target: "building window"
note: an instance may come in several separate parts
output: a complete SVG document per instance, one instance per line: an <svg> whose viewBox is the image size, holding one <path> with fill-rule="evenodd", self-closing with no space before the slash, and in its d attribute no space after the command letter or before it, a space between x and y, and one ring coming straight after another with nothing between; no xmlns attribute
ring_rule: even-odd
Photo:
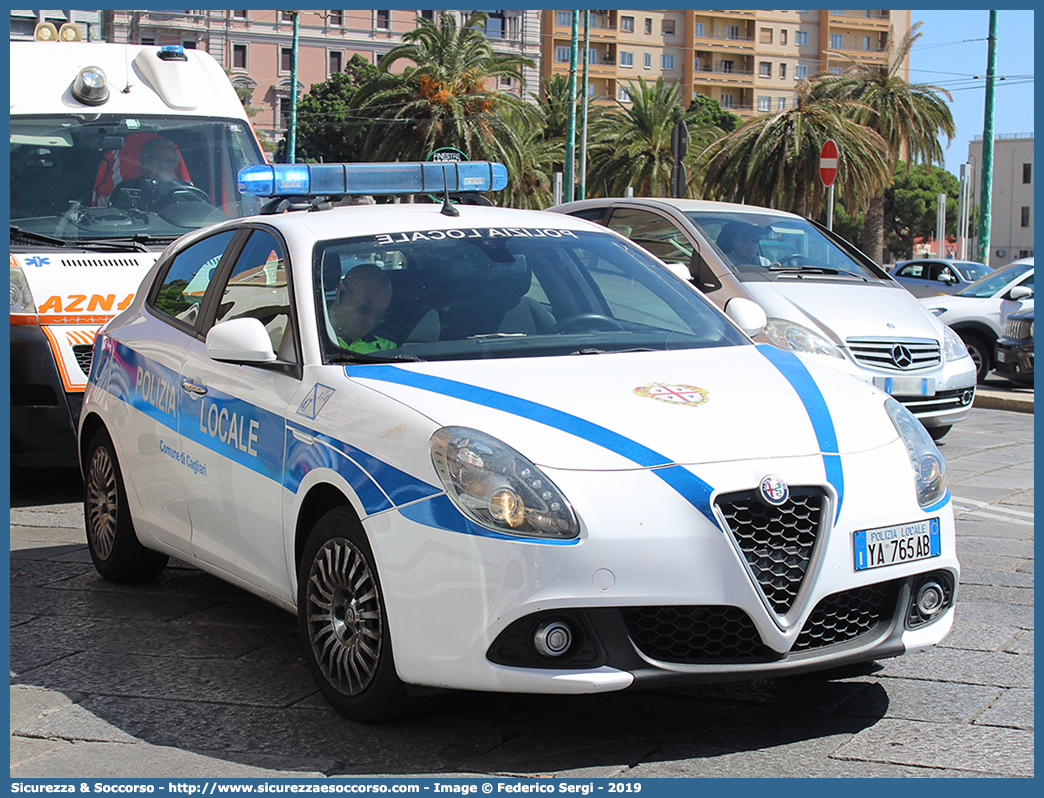
<svg viewBox="0 0 1044 798"><path fill-rule="evenodd" d="M787 77L787 67L786 63L780 63L779 78L784 81Z"/></svg>
<svg viewBox="0 0 1044 798"><path fill-rule="evenodd" d="M620 51L620 56L619 63L621 67L633 67L633 52Z"/></svg>
<svg viewBox="0 0 1044 798"><path fill-rule="evenodd" d="M513 88L514 81L512 77L508 76L503 76L499 78L499 87L505 89L509 89Z"/></svg>
<svg viewBox="0 0 1044 798"><path fill-rule="evenodd" d="M292 23L293 21L294 15L292 11L281 11L281 21L286 22Z"/></svg>
<svg viewBox="0 0 1044 798"><path fill-rule="evenodd" d="M759 34L759 42L762 44L773 44L773 32L771 28L761 28Z"/></svg>
<svg viewBox="0 0 1044 798"><path fill-rule="evenodd" d="M782 111L786 109L786 98L781 96L778 100L778 110Z"/></svg>
<svg viewBox="0 0 1044 798"><path fill-rule="evenodd" d="M675 56L671 54L663 54L661 57L661 70L671 70L675 69Z"/></svg>
<svg viewBox="0 0 1044 798"><path fill-rule="evenodd" d="M1022 184L1030 184L1032 175L1032 163L1026 163L1022 165Z"/></svg>
<svg viewBox="0 0 1044 798"><path fill-rule="evenodd" d="M675 21L672 19L663 19L661 25L661 33L665 36L671 36L675 35Z"/></svg>
<svg viewBox="0 0 1044 798"><path fill-rule="evenodd" d="M594 64L599 62L597 51L595 48L590 48L588 54L588 64Z"/></svg>
<svg viewBox="0 0 1044 798"><path fill-rule="evenodd" d="M630 102L630 95L628 90L624 85L620 85L618 89L618 97L619 101L624 102Z"/></svg>
<svg viewBox="0 0 1044 798"><path fill-rule="evenodd" d="M292 48L286 47L280 49L280 68L281 72L289 73L292 68L292 57L293 53Z"/></svg>
<svg viewBox="0 0 1044 798"><path fill-rule="evenodd" d="M650 53L644 53L644 63L643 65L645 69L650 69L652 62L652 57Z"/></svg>
<svg viewBox="0 0 1044 798"><path fill-rule="evenodd" d="M330 51L328 60L329 66L329 74L331 75L342 72L343 68L343 53L340 51Z"/></svg>
<svg viewBox="0 0 1044 798"><path fill-rule="evenodd" d="M1030 207L1021 207L1021 222L1020 226L1023 228L1028 228L1030 225Z"/></svg>
<svg viewBox="0 0 1044 798"><path fill-rule="evenodd" d="M278 100L278 114L279 118L278 123L278 129L285 130L289 128L290 110L290 98L286 97L280 97Z"/></svg>
<svg viewBox="0 0 1044 798"><path fill-rule="evenodd" d="M733 25L726 25L726 39L735 40L739 40L741 37L741 31L739 26Z"/></svg>
<svg viewBox="0 0 1044 798"><path fill-rule="evenodd" d="M799 104L799 99L796 97L793 98L793 102L792 104L794 108L797 108Z"/></svg>
<svg viewBox="0 0 1044 798"><path fill-rule="evenodd" d="M564 46L555 46L555 61L561 63L570 61L570 47Z"/></svg>
<svg viewBox="0 0 1044 798"><path fill-rule="evenodd" d="M829 68L829 74L834 75L840 75L844 73L842 67L833 67L833 66Z"/></svg>
<svg viewBox="0 0 1044 798"><path fill-rule="evenodd" d="M759 62L759 77L766 78L771 78L771 62Z"/></svg>
<svg viewBox="0 0 1044 798"><path fill-rule="evenodd" d="M197 49L197 42L190 40L186 40L182 42L183 49Z"/></svg>
<svg viewBox="0 0 1044 798"><path fill-rule="evenodd" d="M1019 258L1033 257L1033 250L1020 250Z"/></svg>
<svg viewBox="0 0 1044 798"><path fill-rule="evenodd" d="M155 38L151 37L140 37L140 44L146 46L155 46Z"/></svg>
<svg viewBox="0 0 1044 798"><path fill-rule="evenodd" d="M758 110L765 112L769 111L771 107L771 98L767 96L758 96Z"/></svg>
<svg viewBox="0 0 1044 798"><path fill-rule="evenodd" d="M863 51L870 51L870 37L863 37Z"/></svg>
<svg viewBox="0 0 1044 798"><path fill-rule="evenodd" d="M645 18L644 23L644 30L646 35L652 35L652 26L653 22L651 18Z"/></svg>
<svg viewBox="0 0 1044 798"><path fill-rule="evenodd" d="M248 10L232 10L231 12L233 19L246 20L248 17Z"/></svg>
<svg viewBox="0 0 1044 798"><path fill-rule="evenodd" d="M808 72L808 67L804 65L795 65L794 76L795 80L799 81L807 78Z"/></svg>
<svg viewBox="0 0 1044 798"><path fill-rule="evenodd" d="M332 27L342 27L344 23L344 12L341 10L331 10L327 12L327 18L328 24Z"/></svg>
<svg viewBox="0 0 1044 798"><path fill-rule="evenodd" d="M788 32L785 28L780 31L780 45L787 45L788 41Z"/></svg>
<svg viewBox="0 0 1044 798"><path fill-rule="evenodd" d="M795 45L800 46L808 46L808 32L804 31L795 31Z"/></svg>
<svg viewBox="0 0 1044 798"><path fill-rule="evenodd" d="M721 106L724 108L734 108L734 97L731 93L727 93L721 95Z"/></svg>
<svg viewBox="0 0 1044 798"><path fill-rule="evenodd" d="M698 72L701 71L701 60L699 56L694 58L694 71Z"/></svg>
<svg viewBox="0 0 1044 798"><path fill-rule="evenodd" d="M560 11L556 11L556 25L562 27L571 27L572 21L572 12L559 10Z"/></svg>
<svg viewBox="0 0 1044 798"><path fill-rule="evenodd" d="M375 13L375 28L378 30L390 30L390 11L386 10L377 10Z"/></svg>
<svg viewBox="0 0 1044 798"><path fill-rule="evenodd" d="M830 48L835 49L841 49L843 46L843 36L840 34L830 34L829 39L829 44Z"/></svg>
<svg viewBox="0 0 1044 798"><path fill-rule="evenodd" d="M634 32L634 17L630 16L622 16L620 22L620 28L621 32Z"/></svg>
<svg viewBox="0 0 1044 798"><path fill-rule="evenodd" d="M730 74L734 72L734 61L730 60L722 60L720 63L722 73Z"/></svg>
<svg viewBox="0 0 1044 798"><path fill-rule="evenodd" d="M247 70L247 44L234 44L232 47L232 68L234 69Z"/></svg>
<svg viewBox="0 0 1044 798"><path fill-rule="evenodd" d="M419 15L424 21L434 22L435 16L434 10L421 10Z"/></svg>
<svg viewBox="0 0 1044 798"><path fill-rule="evenodd" d="M700 38L704 37L704 23L700 22L695 22L693 25L693 30L695 38Z"/></svg>

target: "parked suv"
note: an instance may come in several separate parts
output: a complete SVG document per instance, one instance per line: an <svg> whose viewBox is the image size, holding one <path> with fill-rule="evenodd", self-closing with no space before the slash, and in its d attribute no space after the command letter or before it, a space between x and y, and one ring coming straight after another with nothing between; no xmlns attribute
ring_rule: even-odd
<svg viewBox="0 0 1044 798"><path fill-rule="evenodd" d="M917 416L936 440L967 415L975 395L975 366L959 337L937 319L885 271L837 235L795 214L745 205L679 199L609 198L566 203L550 209L601 223L633 240L681 273L724 310L735 297L751 298L762 306L770 319L760 338L784 349L815 355L894 396Z"/></svg>
<svg viewBox="0 0 1044 798"><path fill-rule="evenodd" d="M1033 387L1034 355L1034 310L1010 314L1005 325L1005 335L998 341L995 352L996 371L1018 385Z"/></svg>

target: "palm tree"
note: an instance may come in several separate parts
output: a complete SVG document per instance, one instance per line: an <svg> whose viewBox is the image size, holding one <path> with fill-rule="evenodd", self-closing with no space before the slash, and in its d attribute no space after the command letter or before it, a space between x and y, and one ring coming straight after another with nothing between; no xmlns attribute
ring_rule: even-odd
<svg viewBox="0 0 1044 798"><path fill-rule="evenodd" d="M841 189L849 208L863 207L865 200L884 186L889 174L885 142L878 134L846 115L846 104L839 101L819 98L814 94L815 84L806 79L797 87L795 106L785 110L752 118L735 131L717 140L700 154L707 162L705 178L705 195L709 198L748 202L753 204L779 208L803 215L816 216L820 210L826 193L818 175L820 151L826 140L832 139L837 143L840 155L836 185Z"/></svg>
<svg viewBox="0 0 1044 798"><path fill-rule="evenodd" d="M908 164L920 162L941 163L944 156L938 138L940 132L947 134L947 144L956 133L955 124L949 108L939 94L952 101L951 95L943 88L927 84L909 84L899 74L914 42L923 35L918 30L922 22L916 22L894 48L890 37L885 62L880 65L860 64L849 58L850 64L843 74L818 76L816 93L821 97L852 102L848 112L852 118L876 131L883 139L887 147L890 175L894 175L902 159ZM890 180L873 193L867 210L861 249L875 261L881 262L884 236L884 190L891 184Z"/></svg>
<svg viewBox="0 0 1044 798"><path fill-rule="evenodd" d="M549 136L546 124L541 124L539 116L535 124L531 114L521 113L511 108L506 114L506 122L516 133L513 145L507 153L508 187L498 195L497 204L509 207L528 209L544 209L552 204L552 190L555 167L564 161L564 138Z"/></svg>
<svg viewBox="0 0 1044 798"><path fill-rule="evenodd" d="M540 94L531 94L542 114L543 128L543 138L548 139L564 139L567 133L569 112L568 85L568 80L566 76L561 74L555 74L542 81ZM575 101L579 120L580 108L580 98Z"/></svg>
<svg viewBox="0 0 1044 798"><path fill-rule="evenodd" d="M661 76L652 85L641 78L630 83L629 102L616 101L616 108L595 115L589 122L590 135L588 176L589 196L623 196L628 186L632 187L637 195L653 197L669 195L670 179L674 161L671 151L672 133L677 120L691 120L692 115L683 108L680 84L665 82ZM690 127L690 148L686 160L687 168L690 174L695 163L693 152L722 131L711 127ZM690 188L698 181L690 177Z"/></svg>
<svg viewBox="0 0 1044 798"><path fill-rule="evenodd" d="M362 145L367 160L424 160L436 147L457 147L474 159L505 160L515 143L515 132L506 122L502 110L513 106L525 114L524 104L517 96L488 89L487 85L506 76L521 81L521 67L534 65L529 58L494 53L483 31L487 14L476 11L459 28L453 12L442 12L437 22L418 19L418 27L403 35L403 41L380 59L381 76L356 94L354 105L359 114L373 119ZM393 74L390 67L403 59L413 63L400 74Z"/></svg>

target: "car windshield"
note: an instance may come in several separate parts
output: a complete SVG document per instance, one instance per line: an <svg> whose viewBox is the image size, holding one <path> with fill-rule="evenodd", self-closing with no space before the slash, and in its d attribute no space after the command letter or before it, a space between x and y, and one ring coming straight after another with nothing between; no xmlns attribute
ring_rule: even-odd
<svg viewBox="0 0 1044 798"><path fill-rule="evenodd" d="M242 167L263 162L262 154L247 123L233 119L146 116L134 118L107 113L52 116L10 117L10 218L13 235L48 237L68 240L137 238L141 241L168 241L187 232L225 219L257 213L258 200L238 194L235 177Z"/></svg>
<svg viewBox="0 0 1044 798"><path fill-rule="evenodd" d="M553 229L477 229L417 231L320 242L315 249L317 304L325 362L346 362L354 359L449 360L702 348L745 344L748 340L697 293L632 244L606 233Z"/></svg>
<svg viewBox="0 0 1044 798"><path fill-rule="evenodd" d="M965 280L970 282L978 280L991 273L990 269L986 265L976 262L968 262L956 261L951 263L955 267Z"/></svg>
<svg viewBox="0 0 1044 798"><path fill-rule="evenodd" d="M857 259L855 252L847 252L804 219L742 211L685 211L687 218L713 247L741 281L831 279L868 281L885 279L883 275Z"/></svg>
<svg viewBox="0 0 1044 798"><path fill-rule="evenodd" d="M1007 267L988 274L971 285L958 292L957 295L974 298L990 298L1002 290L1012 281L1020 278L1033 268L1033 262L1013 263Z"/></svg>

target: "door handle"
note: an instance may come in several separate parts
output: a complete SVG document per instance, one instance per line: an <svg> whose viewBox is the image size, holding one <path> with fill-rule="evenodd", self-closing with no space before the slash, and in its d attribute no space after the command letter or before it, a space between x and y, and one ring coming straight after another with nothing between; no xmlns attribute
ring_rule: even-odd
<svg viewBox="0 0 1044 798"><path fill-rule="evenodd" d="M206 395L208 389L204 386L193 383L187 379L181 379L181 388L187 393L195 397L200 397Z"/></svg>
<svg viewBox="0 0 1044 798"><path fill-rule="evenodd" d="M297 430L291 427L291 431L295 439L307 445L313 445L315 442L315 437Z"/></svg>

